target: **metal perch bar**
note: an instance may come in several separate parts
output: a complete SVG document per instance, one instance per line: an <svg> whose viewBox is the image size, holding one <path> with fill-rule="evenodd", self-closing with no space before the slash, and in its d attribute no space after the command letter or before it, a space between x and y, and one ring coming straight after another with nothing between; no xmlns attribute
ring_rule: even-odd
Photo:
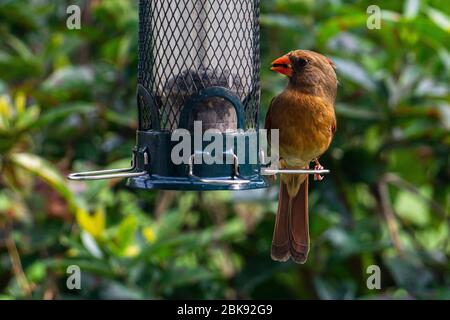
<svg viewBox="0 0 450 320"><path fill-rule="evenodd" d="M262 174L270 175L281 174L329 174L330 170L323 169L321 170L300 169L298 170L278 169L275 169L263 168L262 170Z"/></svg>
<svg viewBox="0 0 450 320"><path fill-rule="evenodd" d="M147 174L147 171L135 171L136 169L135 155L133 155L132 166L129 168L116 169L86 172L74 173L67 176L68 179L78 181L111 179L122 178L139 177ZM145 165L148 165L148 156L145 152L144 159Z"/></svg>
<svg viewBox="0 0 450 320"><path fill-rule="evenodd" d="M68 179L77 181L96 180L113 179L117 178L121 178L140 177L148 173L144 171L138 172L134 172L135 168L129 168L127 169L121 169L107 170L87 172L75 173L68 175Z"/></svg>
<svg viewBox="0 0 450 320"><path fill-rule="evenodd" d="M293 169L274 169L269 167L263 168L265 167L261 168L261 173L264 175L286 174L330 174L330 170L324 169L319 170L311 169L297 169L299 170ZM260 161L265 164L265 155L263 150L261 150L259 155L260 157Z"/></svg>

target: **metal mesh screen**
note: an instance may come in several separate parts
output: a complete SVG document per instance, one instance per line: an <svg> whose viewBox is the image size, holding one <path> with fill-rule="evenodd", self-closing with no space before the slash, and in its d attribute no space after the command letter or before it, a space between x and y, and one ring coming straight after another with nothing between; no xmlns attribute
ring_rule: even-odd
<svg viewBox="0 0 450 320"><path fill-rule="evenodd" d="M260 98L259 77L259 0L140 0L139 68L139 83L147 89L159 111L159 121L161 129L172 130L177 128L181 110L187 98L205 88L213 86L220 86L230 89L240 97L245 109L247 128L256 128ZM140 119L141 130L149 130L152 126L150 113L149 106L141 102Z"/></svg>

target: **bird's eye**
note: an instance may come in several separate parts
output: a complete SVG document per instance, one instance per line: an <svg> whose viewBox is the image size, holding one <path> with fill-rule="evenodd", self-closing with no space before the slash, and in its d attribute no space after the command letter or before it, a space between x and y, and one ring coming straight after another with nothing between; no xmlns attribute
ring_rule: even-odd
<svg viewBox="0 0 450 320"><path fill-rule="evenodd" d="M309 64L310 61L308 59L294 56L291 56L291 60L296 69L301 69L305 67Z"/></svg>
<svg viewBox="0 0 450 320"><path fill-rule="evenodd" d="M303 68L304 67L309 63L309 60L302 58L298 58L298 62L297 62L299 66Z"/></svg>

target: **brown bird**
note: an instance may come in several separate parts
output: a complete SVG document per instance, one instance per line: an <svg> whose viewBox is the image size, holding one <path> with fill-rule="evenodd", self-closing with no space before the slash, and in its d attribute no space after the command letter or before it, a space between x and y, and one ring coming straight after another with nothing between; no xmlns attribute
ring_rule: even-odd
<svg viewBox="0 0 450 320"><path fill-rule="evenodd" d="M265 124L266 129L279 129L279 165L281 169L308 169L311 162L315 161L315 169L322 169L318 159L329 147L336 130L336 122L334 106L338 83L335 71L335 65L330 59L316 52L304 50L293 51L274 61L271 69L288 77L289 81L287 86L283 92L273 99L267 114ZM309 253L308 196L308 176L296 174L282 174L277 215L271 250L272 259L279 261L286 261L291 257L297 263L305 263ZM322 179L321 175L315 175L315 179Z"/></svg>

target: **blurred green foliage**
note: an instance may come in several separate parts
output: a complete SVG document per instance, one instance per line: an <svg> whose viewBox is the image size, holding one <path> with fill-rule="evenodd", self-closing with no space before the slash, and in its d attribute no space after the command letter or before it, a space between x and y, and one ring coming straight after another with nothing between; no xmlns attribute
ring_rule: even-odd
<svg viewBox="0 0 450 320"><path fill-rule="evenodd" d="M323 159L323 164L333 172L326 180L310 186L312 251L308 263L302 266L272 262L269 255L276 205L276 188L257 192L212 192L208 193L140 191L127 189L120 181L82 183L68 182L63 176L71 171L121 166L128 163L137 124L135 100L137 61L137 5L130 0L54 1L0 1L0 298L279 298L345 299L362 298L450 299L450 240L449 219L450 197L450 86L450 8L446 2L437 0L377 1L382 10L381 30L368 30L366 8L375 1L262 0L262 115L270 101L285 85L285 79L268 71L272 59L293 49L312 49L328 55L335 61L340 82L337 106L338 131L332 147ZM82 30L66 29L66 7L77 3L83 7ZM82 291L69 291L66 287L66 267L75 264L82 268ZM382 290L371 290L366 287L367 266L378 264L382 271Z"/></svg>

